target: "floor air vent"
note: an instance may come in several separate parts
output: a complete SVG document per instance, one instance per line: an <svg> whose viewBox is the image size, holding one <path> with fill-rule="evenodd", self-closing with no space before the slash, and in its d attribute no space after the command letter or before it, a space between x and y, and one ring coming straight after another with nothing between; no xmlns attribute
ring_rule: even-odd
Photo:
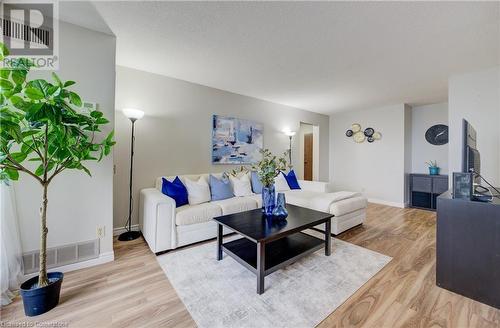
<svg viewBox="0 0 500 328"><path fill-rule="evenodd" d="M53 268L97 258L99 255L99 239L68 245L61 246L47 249L47 268ZM39 271L39 250L28 252L23 254L24 274L29 274Z"/></svg>

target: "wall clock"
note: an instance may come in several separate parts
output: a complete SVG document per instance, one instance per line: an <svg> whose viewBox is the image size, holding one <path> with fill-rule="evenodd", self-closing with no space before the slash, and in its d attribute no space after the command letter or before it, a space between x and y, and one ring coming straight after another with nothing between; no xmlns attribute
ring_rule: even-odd
<svg viewBox="0 0 500 328"><path fill-rule="evenodd" d="M430 144L435 145L443 145L448 143L448 126L443 124L432 125L425 133L425 138Z"/></svg>

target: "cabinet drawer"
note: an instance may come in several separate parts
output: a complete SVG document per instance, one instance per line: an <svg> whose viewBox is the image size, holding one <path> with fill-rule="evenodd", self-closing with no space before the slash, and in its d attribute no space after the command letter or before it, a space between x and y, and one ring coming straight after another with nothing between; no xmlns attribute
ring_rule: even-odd
<svg viewBox="0 0 500 328"><path fill-rule="evenodd" d="M428 177L418 176L412 176L412 191L424 192L431 193L432 191L432 178Z"/></svg>
<svg viewBox="0 0 500 328"><path fill-rule="evenodd" d="M448 179L444 178L436 178L434 179L433 180L433 188L432 192L435 194L440 194L448 190Z"/></svg>

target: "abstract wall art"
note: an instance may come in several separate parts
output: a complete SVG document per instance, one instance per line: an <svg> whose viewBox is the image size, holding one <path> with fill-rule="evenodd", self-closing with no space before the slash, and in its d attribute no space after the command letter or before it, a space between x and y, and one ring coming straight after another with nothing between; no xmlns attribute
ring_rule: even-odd
<svg viewBox="0 0 500 328"><path fill-rule="evenodd" d="M355 142L358 143L363 143L366 139L369 143L373 143L376 140L380 140L382 136L380 132L376 132L373 128L370 127L366 128L363 132L361 125L357 123L353 123L350 130L349 128L345 133L347 137L351 138L352 137Z"/></svg>
<svg viewBox="0 0 500 328"><path fill-rule="evenodd" d="M259 151L263 146L263 124L236 118L217 115L213 115L212 130L212 164L252 164L257 162L261 159L261 155Z"/></svg>

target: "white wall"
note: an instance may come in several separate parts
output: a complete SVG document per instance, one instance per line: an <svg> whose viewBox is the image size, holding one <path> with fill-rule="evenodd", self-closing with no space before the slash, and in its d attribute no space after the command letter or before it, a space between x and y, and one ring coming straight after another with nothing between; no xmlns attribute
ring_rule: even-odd
<svg viewBox="0 0 500 328"><path fill-rule="evenodd" d="M409 187L410 181L409 177L412 172L412 151L413 147L412 136L412 119L413 119L411 111L412 107L406 104L404 106L404 174L404 204L406 208L409 205L410 201Z"/></svg>
<svg viewBox="0 0 500 328"><path fill-rule="evenodd" d="M436 124L443 124L448 125L448 103L442 103L420 106L414 106L411 111L412 121L412 132L411 136L412 150L411 154L412 160L412 173L429 173L428 167L424 162L431 160L436 160L440 169L441 167L440 174L448 174L448 152L449 144L437 146L427 142L425 138L425 134L428 128Z"/></svg>
<svg viewBox="0 0 500 328"><path fill-rule="evenodd" d="M48 219L48 247L57 246L96 239L96 226L104 226L107 234L100 242L100 254L112 253L113 181L113 156L109 156L99 163L89 163L88 166L94 177L89 177L81 171L67 171L55 178L49 188ZM114 113L115 78L115 37L61 22L60 29L60 69L57 73L64 80L74 80L78 83L73 87L85 101L97 102L105 115L111 122L102 133L107 134L113 129ZM21 173L21 180L15 184L23 252L39 249L39 209L42 193L41 187L31 178ZM31 79L39 77L52 79L48 71L31 74Z"/></svg>
<svg viewBox="0 0 500 328"><path fill-rule="evenodd" d="M477 145L481 155L481 172L483 176L496 186L500 186L500 71L500 66L480 71L462 75L449 77L449 122L450 134L449 157L449 172L461 172L462 118L467 119L477 131Z"/></svg>
<svg viewBox="0 0 500 328"><path fill-rule="evenodd" d="M363 192L370 200L398 206L404 206L405 198L404 192L405 176L405 104L396 105L370 109L337 113L330 116L330 143L331 165L330 178L337 190L347 190ZM370 127L382 133L382 139L371 143L365 142L357 145L352 139L345 136L346 130L350 128L352 123L360 123L363 128Z"/></svg>
<svg viewBox="0 0 500 328"><path fill-rule="evenodd" d="M228 115L264 123L264 146L269 148L273 153L281 153L288 149L289 138L283 134L282 130L287 127L291 130L298 131L301 122L319 125L320 131L319 147L320 151L319 179L327 182L329 175L328 155L329 127L328 116L314 113L224 91L154 74L117 66L116 118L115 123L117 144L115 155L116 174L114 181L115 192L114 203L115 214L114 227L122 227L127 219L128 203L128 178L130 147L130 123L119 110L125 107L133 107L145 110L146 116L136 123L136 139L134 175L134 209L138 209L138 191L143 188L152 187L157 176L193 173L218 172L230 169L233 166L211 165L211 118L213 114ZM297 137L292 144L293 163L297 163L299 157ZM137 210L134 210L133 223L137 222Z"/></svg>

